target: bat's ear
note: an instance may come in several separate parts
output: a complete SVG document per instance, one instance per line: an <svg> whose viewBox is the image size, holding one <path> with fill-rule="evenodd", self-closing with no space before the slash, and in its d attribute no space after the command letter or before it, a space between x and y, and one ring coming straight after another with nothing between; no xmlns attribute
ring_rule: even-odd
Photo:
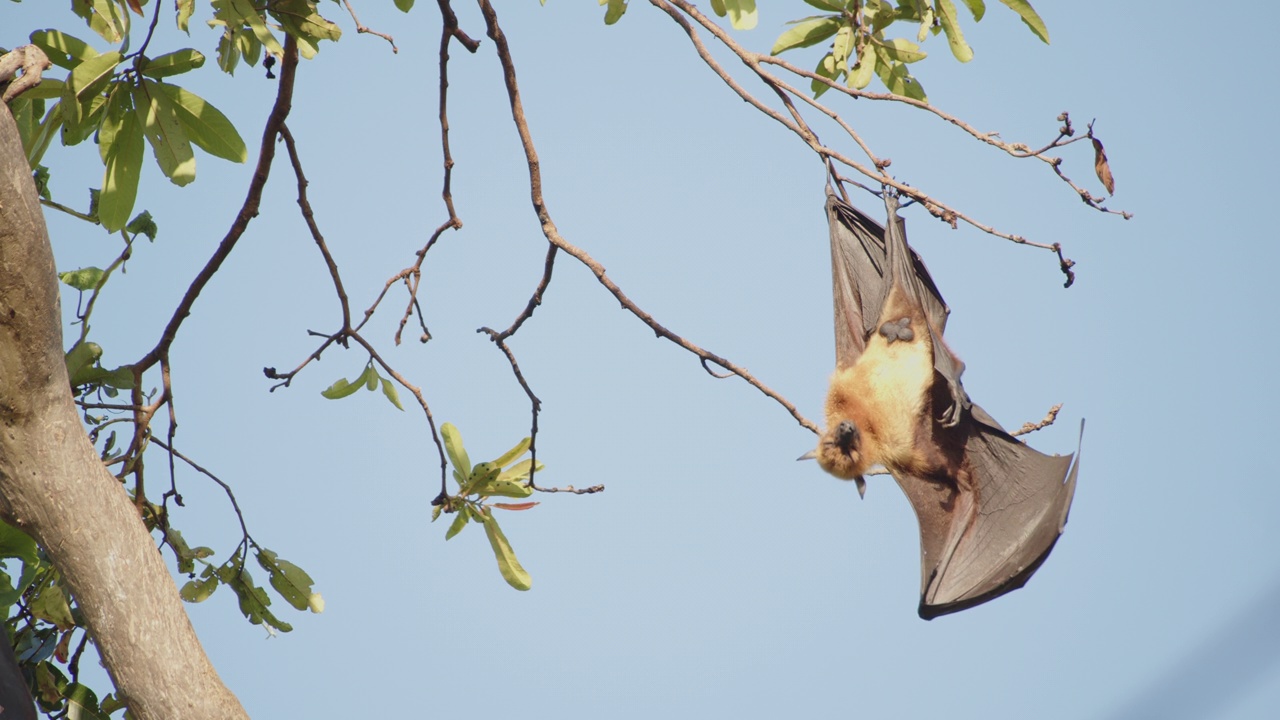
<svg viewBox="0 0 1280 720"><path fill-rule="evenodd" d="M857 488L860 498L865 498L866 484L864 477L860 475L853 478Z"/></svg>
<svg viewBox="0 0 1280 720"><path fill-rule="evenodd" d="M797 457L797 461L812 460L817 460L817 448L811 450L798 458Z"/></svg>

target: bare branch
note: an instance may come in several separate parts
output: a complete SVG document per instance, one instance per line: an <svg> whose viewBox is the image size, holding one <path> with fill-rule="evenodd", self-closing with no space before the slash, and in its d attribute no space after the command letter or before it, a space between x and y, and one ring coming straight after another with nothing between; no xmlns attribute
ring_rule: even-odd
<svg viewBox="0 0 1280 720"><path fill-rule="evenodd" d="M875 93L847 87L780 59L746 50L713 21L701 13L688 0L650 0L652 4L665 12L684 29L702 60L741 98L795 133L827 162L834 160L851 168L877 183L895 188L900 194L917 200L933 215L953 226L961 220L986 233L1018 243L1056 252L1071 285L1070 261L1062 260L1060 245L1034 242L1020 236L996 230L896 179L884 172L892 161L879 158L848 123L832 110L764 69L761 64L774 65L801 77L820 82L851 97L904 103L929 112L962 129L973 137L1002 150L1015 157L1035 157L1051 165L1060 176L1061 159L1042 155L1048 150L1070 144L1076 140L1063 140L1070 134L1063 130L1057 139L1041 150L1033 153L1025 144L1011 144L999 139L998 133L982 133L958 118L921 101L889 93ZM781 98L791 117L787 118L746 91L711 55L686 15L704 28L731 51ZM871 160L872 167L868 167L821 143L790 100L790 96L797 97L838 124ZM1088 204L1105 212L1116 212L1104 209L1097 200L1062 176ZM831 176L839 178L832 168Z"/></svg>
<svg viewBox="0 0 1280 720"><path fill-rule="evenodd" d="M364 34L371 34L382 38L389 42L394 54L398 53L398 49L395 44L394 40L390 35L375 31L362 24L359 20L349 0L343 0L343 3L346 7L356 25L357 33Z"/></svg>
<svg viewBox="0 0 1280 720"><path fill-rule="evenodd" d="M561 236L546 206L542 193L542 181L539 162L524 114L512 59L506 40L498 24L496 13L488 0L479 0L490 38L494 40L503 69L513 118L525 153L530 175L530 188L531 200L545 236L550 243L575 258L589 269L603 286L630 312L652 329L658 337L664 338L691 352L704 362L711 362L740 377L782 406L803 426L817 433L817 426L802 415L792 403L759 381L746 370L728 360L708 351L668 330L626 296L618 286L606 275L604 268L587 253ZM773 115L784 124L791 122L774 111Z"/></svg>
<svg viewBox="0 0 1280 720"><path fill-rule="evenodd" d="M244 202L231 227L209 260L192 282L165 328L157 345L134 365L141 370L149 369L166 353L176 337L180 325L190 313L195 302L204 288L217 272L246 230L252 219L257 216L263 192L275 154L275 140L291 108L298 59L297 40L287 33L276 101L264 127L258 162Z"/></svg>

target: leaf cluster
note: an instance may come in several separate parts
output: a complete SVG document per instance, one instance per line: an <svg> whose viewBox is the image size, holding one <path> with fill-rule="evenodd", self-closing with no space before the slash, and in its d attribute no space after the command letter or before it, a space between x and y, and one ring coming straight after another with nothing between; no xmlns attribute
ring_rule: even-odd
<svg viewBox="0 0 1280 720"><path fill-rule="evenodd" d="M758 15L755 0L711 0L711 6L714 13L719 17L729 17L731 23L734 28L740 30L747 30L752 29L757 25ZM608 25L616 23L626 12L628 8L628 0L598 0L600 6L607 6L604 22ZM542 5L546 5L546 0L541 0Z"/></svg>
<svg viewBox="0 0 1280 720"><path fill-rule="evenodd" d="M349 397L362 388L373 391L380 386L385 397L399 410L404 410L395 387L391 379L380 376L371 357L362 373L353 382L341 377L321 393L323 397L330 399L339 399Z"/></svg>
<svg viewBox="0 0 1280 720"><path fill-rule="evenodd" d="M147 146L164 176L181 187L195 180L196 166L193 146L215 157L241 163L247 159L247 148L235 127L221 111L171 78L202 68L206 55L191 47L150 57L147 53L152 31L148 28L140 50L129 52L133 28L131 12L140 16L146 0L73 0L72 9L94 33L117 48L102 53L73 34L50 28L31 33L30 42L44 51L53 64L68 71L62 79L49 76L10 103L29 163L39 177L43 195L47 201L47 171L40 162L56 136L64 146L78 145L91 137L97 145L104 170L96 204L85 217L113 232L126 227L135 206L144 153ZM276 34L282 31L296 38L301 56L314 57L322 40L338 41L342 29L318 13L315 0L270 0L264 4L245 0L213 0L210 26L223 31L217 46L218 67L232 74L241 59L254 66L266 53L268 67L284 50ZM187 33L196 0L175 0L174 8L177 27Z"/></svg>
<svg viewBox="0 0 1280 720"><path fill-rule="evenodd" d="M135 204L145 145L149 145L162 173L180 187L194 181L196 166L193 145L214 156L240 163L248 159L245 144L228 118L197 94L163 79L202 67L205 57L190 47L150 58L140 52L126 57L119 49L100 53L83 40L59 30L49 29L32 32L30 42L44 50L54 64L69 71L63 80L49 77L11 103L28 162L35 170L56 135L66 147L94 139L105 169L91 218L113 232L127 227Z"/></svg>
<svg viewBox="0 0 1280 720"><path fill-rule="evenodd" d="M124 708L124 704L110 693L100 699L92 689L78 682L80 652L88 639L80 609L66 587L61 576L32 538L16 528L0 522L0 603L7 607L17 605L17 611L1 631L9 633L19 665L30 682L32 695L41 710L52 715L101 720ZM16 578L7 572L16 561L22 569ZM126 711L125 718L133 717Z"/></svg>
<svg viewBox="0 0 1280 720"><path fill-rule="evenodd" d="M944 34L954 57L962 63L973 59L973 50L965 40L953 0L897 0L895 4L885 0L804 0L807 4L830 13L791 21L792 26L778 37L771 51L773 55L830 41L830 49L818 62L814 73L833 82L844 81L850 88L863 89L877 76L889 92L927 102L924 90L907 66L928 56L919 46L931 35ZM1049 43L1047 28L1028 0L1000 0L1013 9L1042 41ZM917 25L915 40L889 37L888 32L895 23ZM963 0L975 22L982 20L986 10L984 0ZM826 83L816 80L810 86L816 98L830 88Z"/></svg>
<svg viewBox="0 0 1280 720"><path fill-rule="evenodd" d="M458 429L452 423L444 423L440 430L458 489L454 495L442 495L434 504L432 521L437 520L443 512L456 515L445 535L446 540L451 539L473 521L483 526L504 581L519 591L531 588L531 577L521 565L492 511L496 508L511 511L529 510L539 503L533 501L520 503L490 502L493 497L526 498L532 496L531 472L541 472L544 466L540 461L535 467L533 459L519 460L531 447L531 437L524 438L509 450L493 460L472 465Z"/></svg>
<svg viewBox="0 0 1280 720"><path fill-rule="evenodd" d="M212 551L205 554L193 553L186 571L190 578L180 589L180 595L186 602L199 603L207 599L221 586L226 586L236 595L241 612L251 624L262 625L270 632L291 632L292 625L282 620L270 610L271 598L264 589L256 584L246 562L248 553L251 549L258 564L267 573L270 586L293 608L300 611L322 612L324 607L323 597L314 590L314 581L304 570L289 561L279 558L277 554L250 541L241 544L229 559L217 566L204 560ZM194 572L194 561L201 562L204 566L197 578Z"/></svg>

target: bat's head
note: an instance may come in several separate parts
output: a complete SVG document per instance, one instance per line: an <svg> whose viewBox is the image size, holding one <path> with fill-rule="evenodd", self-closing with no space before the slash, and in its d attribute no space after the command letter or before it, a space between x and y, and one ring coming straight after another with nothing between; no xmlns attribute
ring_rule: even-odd
<svg viewBox="0 0 1280 720"><path fill-rule="evenodd" d="M861 434L853 422L847 419L842 421L822 435L817 448L798 459L816 459L823 470L840 479L852 480L856 483L860 496L865 495L865 482L863 476L867 464L861 450Z"/></svg>

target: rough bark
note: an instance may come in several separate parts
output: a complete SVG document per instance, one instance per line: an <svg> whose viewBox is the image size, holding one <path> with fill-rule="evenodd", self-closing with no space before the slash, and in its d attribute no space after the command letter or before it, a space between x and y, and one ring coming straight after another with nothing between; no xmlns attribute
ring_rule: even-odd
<svg viewBox="0 0 1280 720"><path fill-rule="evenodd" d="M0 517L34 537L64 577L77 600L110 675L133 712L141 720L224 720L248 717L237 699L223 684L204 653L185 612L171 576L120 483L104 467L81 426L65 370L58 287L53 257L37 193L8 107L0 103Z"/></svg>

